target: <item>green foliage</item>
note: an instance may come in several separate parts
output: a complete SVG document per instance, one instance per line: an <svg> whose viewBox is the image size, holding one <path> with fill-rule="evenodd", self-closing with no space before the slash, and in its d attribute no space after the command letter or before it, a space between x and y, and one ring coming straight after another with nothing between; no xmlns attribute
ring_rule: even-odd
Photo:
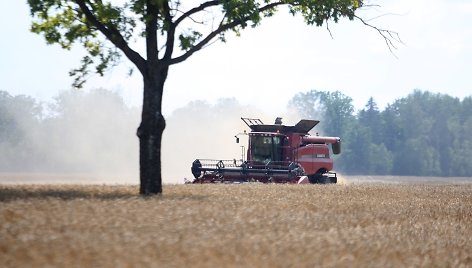
<svg viewBox="0 0 472 268"><path fill-rule="evenodd" d="M30 6L31 14L34 18L31 28L32 32L43 35L48 44L58 44L63 48L69 50L76 43L84 47L88 55L83 57L80 67L70 71L69 74L74 78L73 87L81 88L85 82L90 71L89 69L91 65L95 65L95 72L102 76L108 68L113 67L118 61L120 57L116 47L106 43L106 39L101 35L99 30L86 16L83 11L78 6L75 1L55 0L27 0ZM112 29L116 29L122 34L124 39L128 40L132 37L136 24L134 18L125 16L125 8L114 6L110 3L104 3L101 1L97 1L90 5L95 16L103 26Z"/></svg>
<svg viewBox="0 0 472 268"><path fill-rule="evenodd" d="M354 118L353 114L354 110L352 103L352 98L349 97L338 91L332 92L312 90L306 93L299 93L290 101L289 106L294 107L304 116L311 116L316 115L327 119L320 122L320 127L325 135L342 135L348 131Z"/></svg>
<svg viewBox="0 0 472 268"><path fill-rule="evenodd" d="M196 31L192 31L188 34L180 34L179 38L180 42L180 46L182 50L188 50L193 47L198 40L202 37L202 34L200 32Z"/></svg>
<svg viewBox="0 0 472 268"><path fill-rule="evenodd" d="M451 158L451 173L460 176L470 176L472 169L472 136L469 134L472 133L472 116L470 116L463 124L454 129L456 133L457 138L453 140L453 143L451 147L448 147Z"/></svg>
<svg viewBox="0 0 472 268"><path fill-rule="evenodd" d="M370 153L368 149L371 143L371 138L370 131L367 127L356 125L346 133L342 135L332 135L334 136L338 136L342 138L343 153L339 157L337 160L337 168L348 171L352 174L362 174L369 170L367 164L370 160ZM327 118L322 118L323 121L330 120Z"/></svg>
<svg viewBox="0 0 472 268"><path fill-rule="evenodd" d="M226 19L228 22L233 21L242 21L240 27L244 29L247 25L247 21L252 21L252 26L256 26L259 23L261 18L259 12L260 3L253 0L224 0L222 6L225 11L226 15ZM249 17L249 20L245 19Z"/></svg>
<svg viewBox="0 0 472 268"><path fill-rule="evenodd" d="M367 174L391 174L393 166L393 153L389 151L383 143L380 144L370 143L367 148L369 155L368 161L365 163L368 164Z"/></svg>
<svg viewBox="0 0 472 268"><path fill-rule="evenodd" d="M103 75L107 70L117 64L122 53L133 62L143 75L147 73L143 62L147 60L167 65L179 63L184 60L216 38L224 42L226 31L232 31L239 35L241 30L249 26L256 27L264 17L274 16L279 6L287 6L293 15L299 14L304 17L307 24L319 26L330 20L337 22L342 18L354 19L356 10L363 6L363 1L359 0L210 0L188 9L182 8L181 0L154 0L150 1L138 0L126 1L122 5L114 1L90 0L28 0L33 21L30 31L43 35L48 44L57 44L68 50L77 44L85 48L87 55L83 58L79 67L69 72L74 78L73 87L82 87L91 71L91 66L96 66L93 72ZM131 43L140 38L146 38L146 58L131 48ZM180 48L179 55L174 57L174 46Z"/></svg>
<svg viewBox="0 0 472 268"><path fill-rule="evenodd" d="M337 23L341 17L346 17L350 19L350 20L354 20L356 10L363 5L363 1L341 0L325 0L321 1L311 0L302 0L300 1L291 1L290 8L290 12L294 15L301 13L304 18L306 23L310 25L322 26L324 22L331 20Z"/></svg>

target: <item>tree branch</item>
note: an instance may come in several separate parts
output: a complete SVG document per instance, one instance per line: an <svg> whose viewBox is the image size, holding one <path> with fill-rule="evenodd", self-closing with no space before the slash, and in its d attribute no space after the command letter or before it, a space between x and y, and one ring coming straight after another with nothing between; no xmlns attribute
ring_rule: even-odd
<svg viewBox="0 0 472 268"><path fill-rule="evenodd" d="M172 21L172 17L170 12L170 8L167 1L165 1L164 6L164 13L165 11L164 19L164 23L165 27L168 27L166 45L166 50L164 55L163 58L164 61L168 61L171 59L174 47L175 37L175 32L177 25L173 22Z"/></svg>
<svg viewBox="0 0 472 268"><path fill-rule="evenodd" d="M388 48L393 55L395 55L396 54L392 51L397 48L394 43L396 42L402 44L404 44L403 43L398 33L396 32L379 28L367 22L367 21L360 17L356 15L353 16L360 21L366 26L372 28L378 32L381 35L385 42Z"/></svg>
<svg viewBox="0 0 472 268"><path fill-rule="evenodd" d="M221 2L220 0L213 0L215 1L210 1L203 3L199 6L192 9L191 9L180 16L174 23L175 27L176 27L184 20L192 15L204 10L206 8L213 6L217 6L222 3Z"/></svg>
<svg viewBox="0 0 472 268"><path fill-rule="evenodd" d="M134 63L141 73L144 73L145 67L145 59L141 57L138 53L129 47L127 42L116 28L108 28L96 18L92 12L88 7L85 0L75 0L75 2L79 7L86 17L88 21L100 31L109 40L126 55L129 60Z"/></svg>
<svg viewBox="0 0 472 268"><path fill-rule="evenodd" d="M333 40L334 38L330 29L329 26L328 20L326 20L326 28L330 35Z"/></svg>
<svg viewBox="0 0 472 268"><path fill-rule="evenodd" d="M178 57L174 58L170 60L170 65L179 63L184 61L188 58L194 53L200 50L214 38L219 34L233 28L246 22L250 20L250 16L248 16L238 20L236 20L226 24L222 24L215 30L209 34L202 40L197 44L195 45L185 53ZM284 2L275 2L258 9L257 13L261 13L277 6L287 4Z"/></svg>

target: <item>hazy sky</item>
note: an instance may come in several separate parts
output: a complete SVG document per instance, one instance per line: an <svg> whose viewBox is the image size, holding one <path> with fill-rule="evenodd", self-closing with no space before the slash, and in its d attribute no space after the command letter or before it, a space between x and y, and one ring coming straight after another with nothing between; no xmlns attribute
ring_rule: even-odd
<svg viewBox="0 0 472 268"><path fill-rule="evenodd" d="M295 93L312 89L323 90L339 90L352 97L357 108L362 108L371 95L381 108L398 98L406 96L415 88L450 94L459 97L472 95L472 0L392 0L387 1L369 1L382 6L359 13L367 19L383 14L390 14L370 21L374 25L390 29L399 33L404 44L399 44L394 56L390 53L383 40L374 30L367 28L358 22L343 21L338 24L330 23L333 40L325 27L319 28L304 25L302 19L289 16L283 11L274 17L263 21L261 26L243 31L241 37L230 37L225 44L216 43L194 55L187 61L171 67L164 95L164 113L168 115L174 110L196 99L213 102L221 97L235 97L240 103L254 105L275 116L285 110L287 102ZM0 52L0 90L5 90L14 95L27 94L42 100L49 100L60 91L69 89L72 80L68 75L69 70L78 66L83 51L79 48L69 51L62 50L58 45L47 46L42 37L29 32L31 17L25 0L10 2L0 18L1 47ZM141 103L142 81L137 71L131 78L125 75L129 62L107 74L105 78L95 77L86 84L87 89L102 87L120 92L128 103L136 106Z"/></svg>

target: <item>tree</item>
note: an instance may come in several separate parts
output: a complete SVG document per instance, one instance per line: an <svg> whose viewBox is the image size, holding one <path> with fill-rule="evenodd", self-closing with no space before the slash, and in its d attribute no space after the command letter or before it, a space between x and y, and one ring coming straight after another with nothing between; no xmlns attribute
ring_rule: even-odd
<svg viewBox="0 0 472 268"><path fill-rule="evenodd" d="M237 33L249 25L253 27L257 26L263 18L273 16L279 6L287 6L290 13L294 15L299 14L303 16L307 24L319 26L330 20L337 22L340 18L356 19L380 33L389 47L393 46L392 40L398 41L395 33L372 26L356 14L357 10L365 5L363 0L208 0L192 8L186 8L180 0L138 0L126 1L121 5L111 1L93 0L27 0L30 6L31 14L35 19L32 25L32 31L38 34L42 33L49 44L58 44L69 50L74 43L80 43L88 53L83 59L80 67L69 73L75 77L74 86L81 88L90 70L90 66L95 66L95 72L101 75L119 61L119 56L124 55L136 66L143 78L143 105L140 125L137 131L140 143L140 193L144 195L161 193L161 139L166 124L162 112L162 97L165 83L170 66L184 61L215 39L224 40L224 35L229 29ZM146 47L144 56L131 47L131 41L144 36Z"/></svg>
<svg viewBox="0 0 472 268"><path fill-rule="evenodd" d="M469 118L461 125L457 125L456 132L457 137L458 138L454 139L452 148L450 148L451 162L451 170L453 175L458 176L472 176L472 138L470 134L472 130L472 115L469 115Z"/></svg>
<svg viewBox="0 0 472 268"><path fill-rule="evenodd" d="M342 136L347 132L351 124L355 118L353 115L354 109L351 97L345 95L339 91L333 92L312 90L308 92L296 94L290 101L289 106L292 107L296 107L301 116L311 118L320 118L320 127L325 135Z"/></svg>
<svg viewBox="0 0 472 268"><path fill-rule="evenodd" d="M448 147L450 159L450 173L454 176L471 176L472 174L472 152L472 136L469 134L472 133L472 95L463 99L459 106L459 110L452 120L450 118L447 125L452 137L452 146Z"/></svg>
<svg viewBox="0 0 472 268"><path fill-rule="evenodd" d="M378 134L382 126L382 119L379 111L377 105L371 96L368 101L364 108L358 112L358 121L360 125L369 128L371 133L372 141L377 144L381 143L381 135Z"/></svg>
<svg viewBox="0 0 472 268"><path fill-rule="evenodd" d="M360 143L356 145L361 155L366 155L365 161L363 161L363 174L384 175L390 173L393 165L393 157L391 152L389 151L384 143L384 137L382 133L385 123L382 119L381 113L378 109L377 105L371 96L365 106L365 108L359 111L357 116L358 128L366 128L367 133L363 135L369 139L363 138L369 143Z"/></svg>
<svg viewBox="0 0 472 268"><path fill-rule="evenodd" d="M23 95L13 96L4 91L0 91L0 170L5 171L23 171L31 166L32 159L35 154L35 148L33 140L34 135L38 129L43 113L42 106L36 100L31 97Z"/></svg>
<svg viewBox="0 0 472 268"><path fill-rule="evenodd" d="M338 160L338 168L344 172L351 174L368 174L370 163L368 163L369 159L369 152L368 147L371 143L371 139L370 131L367 127L356 124L349 129L349 131L341 136L343 144L343 152L340 156Z"/></svg>
<svg viewBox="0 0 472 268"><path fill-rule="evenodd" d="M379 144L375 144L371 143L368 148L369 154L369 161L368 159L369 168L368 173L378 175L385 175L390 174L393 166L393 155L386 147L383 143Z"/></svg>
<svg viewBox="0 0 472 268"><path fill-rule="evenodd" d="M428 168L427 172L417 174L449 176L454 175L455 171L452 169L453 153L451 148L458 135L456 133L460 128L460 116L461 103L459 99L446 95L440 94L436 94L426 91L416 90L405 98L395 101L394 106L397 113L386 121L392 124L388 127L392 130L383 133L389 133L391 138L395 128L399 129L402 136L397 136L393 145L386 143L397 155L396 167L394 169L395 172L405 172L404 166L411 166L414 162L407 160L406 153L414 153L418 150L417 158L422 156L430 158L420 163L416 163L419 168L416 172L423 166ZM406 145L418 147L407 150L404 148ZM430 167L428 163L434 163L438 166ZM390 115L392 115L392 105L389 110ZM383 115L387 115L387 111Z"/></svg>

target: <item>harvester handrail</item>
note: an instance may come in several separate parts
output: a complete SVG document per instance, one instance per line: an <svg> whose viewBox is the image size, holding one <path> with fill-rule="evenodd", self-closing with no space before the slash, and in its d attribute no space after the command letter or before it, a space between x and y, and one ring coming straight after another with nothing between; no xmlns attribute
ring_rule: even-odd
<svg viewBox="0 0 472 268"><path fill-rule="evenodd" d="M264 125L262 121L260 119L246 118L241 117L241 118L246 125L251 128L251 126L256 125Z"/></svg>
<svg viewBox="0 0 472 268"><path fill-rule="evenodd" d="M217 167L221 168L228 167L238 167L242 165L244 161L235 159L231 160L227 160L211 159L198 159L198 160L201 164L202 167Z"/></svg>

